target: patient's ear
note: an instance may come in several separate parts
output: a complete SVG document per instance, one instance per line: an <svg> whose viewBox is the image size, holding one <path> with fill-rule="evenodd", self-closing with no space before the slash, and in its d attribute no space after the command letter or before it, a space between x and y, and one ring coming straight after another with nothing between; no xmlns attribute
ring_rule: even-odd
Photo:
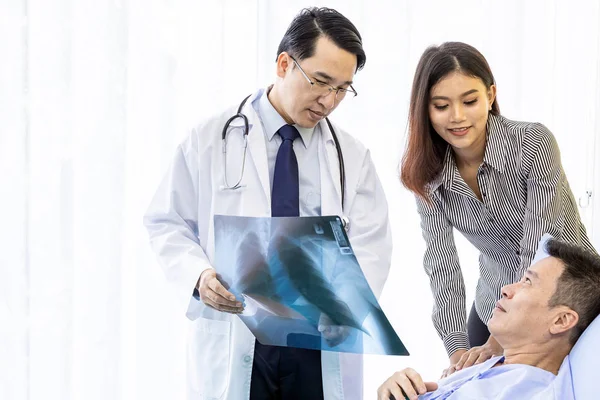
<svg viewBox="0 0 600 400"><path fill-rule="evenodd" d="M561 334L568 331L576 326L579 320L578 314L573 310L567 307L559 307L556 313L549 331L553 334Z"/></svg>

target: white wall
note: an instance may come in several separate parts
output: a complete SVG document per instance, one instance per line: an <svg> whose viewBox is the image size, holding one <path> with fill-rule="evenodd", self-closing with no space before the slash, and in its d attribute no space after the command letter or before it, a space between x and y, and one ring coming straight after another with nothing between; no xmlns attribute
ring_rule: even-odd
<svg viewBox="0 0 600 400"><path fill-rule="evenodd" d="M366 357L365 396L373 399L375 388L393 371L411 365L429 379L436 379L446 365L446 355L430 321L431 295L421 260L424 249L413 198L399 183L397 166L405 143L409 92L416 63L426 46L450 40L464 41L477 47L488 59L498 83L498 101L508 118L543 122L554 132L561 148L564 166L576 199L593 190L592 202L580 211L596 246L600 249L600 139L600 6L595 0L572 2L535 0L481 1L307 1L227 0L222 1L60 0L8 0L0 3L0 151L0 185L0 216L5 225L0 234L0 398L23 399L182 399L185 376L185 318L176 312L161 272L149 247L140 219L158 182L186 128L273 80L277 45L291 19L303 6L326 5L338 9L354 22L363 35L368 64L355 78L358 97L343 102L332 118L369 146L389 200L395 246L392 269L381 303L412 357ZM456 237L468 291L471 300L478 272L477 255L463 238Z"/></svg>

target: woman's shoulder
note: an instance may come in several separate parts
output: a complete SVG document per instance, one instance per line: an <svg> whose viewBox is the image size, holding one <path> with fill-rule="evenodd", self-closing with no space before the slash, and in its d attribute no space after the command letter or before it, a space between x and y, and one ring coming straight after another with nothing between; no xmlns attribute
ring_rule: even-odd
<svg viewBox="0 0 600 400"><path fill-rule="evenodd" d="M489 123L491 131L496 131L500 133L513 143L526 147L538 147L542 142L546 143L555 141L554 136L550 130L542 123L538 122L532 122L512 120L501 115L496 115L490 114Z"/></svg>

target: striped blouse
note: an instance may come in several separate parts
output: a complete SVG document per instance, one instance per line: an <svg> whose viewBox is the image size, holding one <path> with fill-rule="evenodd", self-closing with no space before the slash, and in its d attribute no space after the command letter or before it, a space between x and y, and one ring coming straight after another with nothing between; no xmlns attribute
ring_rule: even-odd
<svg viewBox="0 0 600 400"><path fill-rule="evenodd" d="M429 277L434 299L432 319L449 355L459 349L469 349L469 343L466 328L465 286L454 241L453 228L461 232L479 251L480 276L476 289L475 308L482 321L488 321L491 316L495 303L501 296L501 287L519 280L536 253L538 242L545 232L557 238L593 249L579 216L576 204L561 164L557 143L551 132L542 124L512 121L500 116L489 114L487 126L487 143L483 162L477 172L477 180L483 201L479 200L460 175L449 145L442 172L428 187L432 202L428 203L417 197L417 205L426 246L424 268Z"/></svg>

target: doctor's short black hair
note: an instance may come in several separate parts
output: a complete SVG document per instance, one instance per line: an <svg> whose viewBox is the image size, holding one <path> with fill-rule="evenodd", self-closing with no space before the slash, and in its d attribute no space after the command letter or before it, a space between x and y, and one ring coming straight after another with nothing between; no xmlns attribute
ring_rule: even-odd
<svg viewBox="0 0 600 400"><path fill-rule="evenodd" d="M289 26L279 45L277 52L277 57L283 52L287 52L299 61L310 57L314 54L316 41L323 35L332 41L340 48L357 56L357 71L363 68L366 61L366 56L362 46L362 37L353 23L340 13L333 9L324 7L320 8L316 7L302 9L296 16Z"/></svg>
<svg viewBox="0 0 600 400"><path fill-rule="evenodd" d="M579 320L570 338L573 345L583 332L600 313L600 256L579 246L554 239L550 239L546 244L545 249L548 255L557 259L563 264L564 269L557 282L557 287L549 302L550 307L565 305L579 314Z"/></svg>

